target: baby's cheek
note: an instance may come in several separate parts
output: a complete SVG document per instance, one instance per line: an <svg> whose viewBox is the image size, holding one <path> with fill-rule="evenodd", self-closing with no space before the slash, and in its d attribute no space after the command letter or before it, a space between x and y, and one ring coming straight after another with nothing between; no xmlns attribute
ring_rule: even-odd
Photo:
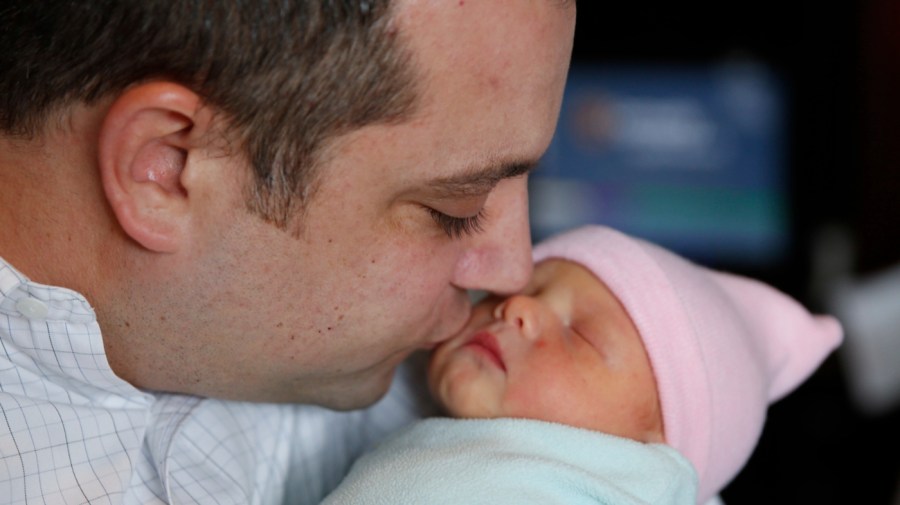
<svg viewBox="0 0 900 505"><path fill-rule="evenodd" d="M518 417L533 418L529 411L533 410L534 398L534 394L529 394L525 391L517 388L508 388L502 402L501 408L505 416L512 417Z"/></svg>
<svg viewBox="0 0 900 505"><path fill-rule="evenodd" d="M578 408L579 402L574 387L562 373L542 373L537 369L531 369L532 375L526 380L515 381L507 388L503 405L504 415L508 416L559 422L566 422L574 409Z"/></svg>

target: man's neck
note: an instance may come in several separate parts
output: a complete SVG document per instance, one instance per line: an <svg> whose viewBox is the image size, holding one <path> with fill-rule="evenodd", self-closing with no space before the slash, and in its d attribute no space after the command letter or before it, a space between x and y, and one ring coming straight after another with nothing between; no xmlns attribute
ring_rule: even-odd
<svg viewBox="0 0 900 505"><path fill-rule="evenodd" d="M91 161L90 149L84 149L84 143L72 138L56 139L10 140L0 136L0 252L0 256L33 281L44 284L67 287L79 291L90 291L99 267L97 259L102 253L98 248L99 238L110 233L112 226L97 172Z"/></svg>

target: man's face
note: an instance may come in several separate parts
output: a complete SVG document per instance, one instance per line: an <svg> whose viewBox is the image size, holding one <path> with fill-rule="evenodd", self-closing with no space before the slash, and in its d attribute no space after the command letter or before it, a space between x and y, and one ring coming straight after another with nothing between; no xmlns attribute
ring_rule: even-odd
<svg viewBox="0 0 900 505"><path fill-rule="evenodd" d="M210 212L197 219L196 273L190 277L192 299L178 298L178 309L198 324L186 351L206 394L243 399L314 402L342 409L371 403L387 390L394 368L413 351L431 346L461 329L469 315L468 289L510 292L525 286L531 270L525 175L512 177L538 160L548 146L555 127L570 56L575 17L574 6L561 7L554 1L429 2L401 1L396 15L420 75L421 106L412 119L401 124L369 126L337 139L327 151L317 190L300 222L299 238L275 228L243 210L237 190L211 197Z"/></svg>
<svg viewBox="0 0 900 505"><path fill-rule="evenodd" d="M654 374L640 335L624 308L612 292L589 271L575 263L554 259L541 262L535 269L533 279L521 294L506 298L492 296L478 303L466 328L434 351L429 368L429 384L435 396L453 416L470 418L516 417L552 421L648 442L663 442L662 419Z"/></svg>

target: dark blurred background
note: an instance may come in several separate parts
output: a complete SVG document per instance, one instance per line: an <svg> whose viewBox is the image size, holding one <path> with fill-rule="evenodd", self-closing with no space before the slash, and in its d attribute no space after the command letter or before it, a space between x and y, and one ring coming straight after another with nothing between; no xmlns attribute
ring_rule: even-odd
<svg viewBox="0 0 900 505"><path fill-rule="evenodd" d="M713 2L692 0L579 1L572 74L558 134L542 168L532 179L532 219L535 238L582 220L606 221L665 244L705 264L761 278L795 297L815 311L837 313L846 326L846 344L795 392L772 406L761 441L748 466L722 494L726 505L801 503L834 504L900 504L900 401L900 194L900 2L893 0L846 1L738 0Z"/></svg>

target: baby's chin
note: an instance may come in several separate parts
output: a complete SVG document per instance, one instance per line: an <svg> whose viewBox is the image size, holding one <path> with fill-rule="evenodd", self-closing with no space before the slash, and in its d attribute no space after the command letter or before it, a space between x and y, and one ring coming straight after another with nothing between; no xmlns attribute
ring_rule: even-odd
<svg viewBox="0 0 900 505"><path fill-rule="evenodd" d="M453 380L446 377L439 377L434 381L430 381L431 393L448 416L459 418L495 418L503 415L498 401L483 388L478 387L477 383L457 379Z"/></svg>
<svg viewBox="0 0 900 505"><path fill-rule="evenodd" d="M433 397L449 416L462 418L485 418L502 417L502 386L492 374L486 372L482 365L467 352L460 352L463 340L444 342L432 352L427 375L429 389Z"/></svg>
<svg viewBox="0 0 900 505"><path fill-rule="evenodd" d="M445 406L445 411L448 416L456 418L467 419L491 419L501 417L505 417L501 414L497 413L495 409L488 408L483 405L473 404L456 404L451 406Z"/></svg>

